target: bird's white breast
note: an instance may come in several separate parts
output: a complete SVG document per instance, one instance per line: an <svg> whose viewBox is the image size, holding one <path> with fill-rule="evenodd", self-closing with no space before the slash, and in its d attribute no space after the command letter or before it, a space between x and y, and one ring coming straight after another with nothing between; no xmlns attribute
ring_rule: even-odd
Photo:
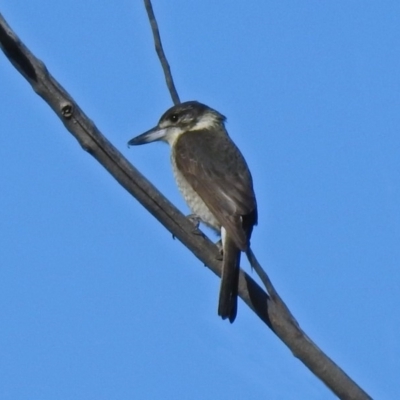
<svg viewBox="0 0 400 400"><path fill-rule="evenodd" d="M197 215L202 221L204 223L215 230L219 233L221 228L221 226L217 219L214 216L201 198L193 189L179 170L176 165L174 158L172 153L171 157L171 161L173 169L174 176L177 183L179 189L188 205L193 213Z"/></svg>

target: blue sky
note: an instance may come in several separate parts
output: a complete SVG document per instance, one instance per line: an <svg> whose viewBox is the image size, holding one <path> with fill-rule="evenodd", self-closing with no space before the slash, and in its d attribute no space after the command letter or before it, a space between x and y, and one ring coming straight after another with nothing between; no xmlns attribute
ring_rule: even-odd
<svg viewBox="0 0 400 400"><path fill-rule="evenodd" d="M395 1L276 2L270 1L194 1L154 1L153 5L181 100L199 100L227 115L229 133L245 155L253 175L259 207L259 225L253 232L252 247L305 332L374 398L391 399L400 397L400 307L400 134L400 24L400 3ZM0 59L0 84L3 100L0 115L0 250L0 399L212 399L334 399L332 395L242 303L233 326L216 317L219 281L132 198L84 151L52 112L1 54ZM76 100L105 135L183 212L189 213L171 177L168 147L161 143L128 149L126 141L153 126L171 103L154 49L148 22L142 1L29 1L15 0L3 3L0 11L24 42Z"/></svg>

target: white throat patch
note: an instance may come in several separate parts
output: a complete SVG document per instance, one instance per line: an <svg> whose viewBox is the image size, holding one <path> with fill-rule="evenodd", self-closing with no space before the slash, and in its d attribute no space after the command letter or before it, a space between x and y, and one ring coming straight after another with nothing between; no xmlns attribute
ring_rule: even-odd
<svg viewBox="0 0 400 400"><path fill-rule="evenodd" d="M192 129L192 130L196 130L211 129L219 124L218 118L214 115L211 113L207 113L203 116L202 116Z"/></svg>

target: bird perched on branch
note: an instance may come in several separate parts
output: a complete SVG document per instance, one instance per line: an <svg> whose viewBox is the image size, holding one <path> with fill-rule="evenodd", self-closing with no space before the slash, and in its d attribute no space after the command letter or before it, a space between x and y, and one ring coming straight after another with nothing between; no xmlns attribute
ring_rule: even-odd
<svg viewBox="0 0 400 400"><path fill-rule="evenodd" d="M225 128L226 118L215 110L196 101L189 101L173 106L162 115L156 127L130 140L127 145L140 145L160 140L168 143L171 148L171 161L176 182L187 204L198 219L221 235L223 259L218 311L220 316L233 322L237 313L237 304L239 269L241 252L248 250L253 227L257 222L257 207L251 175L245 160L241 153L229 136Z"/></svg>

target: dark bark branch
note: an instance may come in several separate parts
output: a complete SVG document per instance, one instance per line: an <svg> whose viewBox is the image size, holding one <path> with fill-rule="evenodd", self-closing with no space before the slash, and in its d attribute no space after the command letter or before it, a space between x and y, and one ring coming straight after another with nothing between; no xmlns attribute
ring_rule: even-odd
<svg viewBox="0 0 400 400"><path fill-rule="evenodd" d="M155 17L153 10L152 5L150 0L144 0L145 7L147 12L151 27L152 30L155 47L156 52L159 58L164 74L167 86L171 96L172 100L175 105L180 103L180 99L177 91L175 87L169 64L165 55L161 41L161 38L159 33L158 24Z"/></svg>
<svg viewBox="0 0 400 400"><path fill-rule="evenodd" d="M218 260L219 252L216 246L204 235L193 233L193 224L181 213L145 178L122 155L101 133L94 124L84 113L72 98L50 74L43 63L34 56L19 39L0 14L0 47L9 60L31 85L35 92L47 102L73 136L77 139L83 149L90 154L131 194L200 260L219 276L221 272L221 264ZM256 314L291 350L296 356L335 393L342 399L355 399L360 400L371 398L358 386L302 332L298 325L278 300L273 290L270 298L249 275L241 270L239 282L239 294L242 299Z"/></svg>

